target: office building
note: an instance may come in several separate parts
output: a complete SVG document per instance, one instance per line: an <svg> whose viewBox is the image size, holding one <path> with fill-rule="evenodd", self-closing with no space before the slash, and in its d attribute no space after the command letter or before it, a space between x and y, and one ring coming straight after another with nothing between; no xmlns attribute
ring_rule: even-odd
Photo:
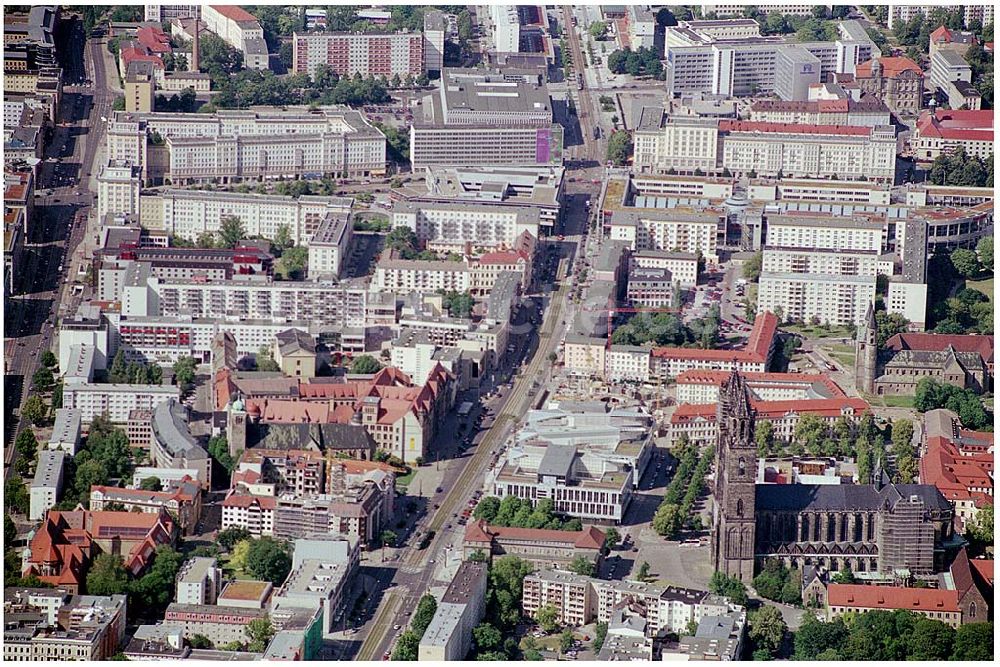
<svg viewBox="0 0 1000 667"><path fill-rule="evenodd" d="M319 67L324 66L341 77L352 77L356 74L366 77L418 77L424 72L424 59L425 37L419 32L355 32L299 33L292 34L293 55L292 72L314 75Z"/></svg>
<svg viewBox="0 0 1000 667"><path fill-rule="evenodd" d="M180 631L184 639L190 640L196 634L205 637L215 645L226 645L234 642L245 643L250 640L245 630L252 621L269 618L268 609L251 608L235 606L184 604L174 602L167 607L162 624L164 629Z"/></svg>
<svg viewBox="0 0 1000 667"><path fill-rule="evenodd" d="M841 125L857 127L876 127L892 125L891 113L882 101L872 94L859 100L848 97L837 99L810 99L789 101L779 100L760 100L753 103L750 108L750 122L812 125Z"/></svg>
<svg viewBox="0 0 1000 667"><path fill-rule="evenodd" d="M125 111L130 112L148 113L154 110L154 98L156 87L156 76L154 63L146 61L134 61L129 63L125 76L124 86L125 90Z"/></svg>
<svg viewBox="0 0 1000 667"><path fill-rule="evenodd" d="M808 52L819 62L809 62L814 69L817 65L820 79L835 73L854 73L857 65L880 54L861 25L855 21L838 22L838 39L834 41L793 42L781 36L761 36L757 22L750 19L687 20L665 29L665 55L667 62L667 89L671 96L701 93L734 97L772 94L778 81L776 61L779 53L793 46ZM793 56L794 60L802 62L804 57ZM783 76L782 86L788 80Z"/></svg>
<svg viewBox="0 0 1000 667"><path fill-rule="evenodd" d="M567 567L575 558L582 557L592 562L599 563L602 557L605 544L605 533L592 525L580 531L562 531L539 529L513 528L489 525L485 520L473 520L466 526L463 543L463 557L468 560L478 553L490 559L510 555L529 561L539 568L550 568Z"/></svg>
<svg viewBox="0 0 1000 667"><path fill-rule="evenodd" d="M561 165L563 144L562 127L553 123L552 106L547 87L539 75L489 70L447 69L442 71L438 92L425 98L410 128L410 151L411 167L415 170L431 165L454 166L514 165L519 166Z"/></svg>
<svg viewBox="0 0 1000 667"><path fill-rule="evenodd" d="M321 628L323 634L334 631L336 619L344 612L344 606L359 564L359 543L356 538L319 537L295 540L291 573L275 594L272 603L272 611L277 617L295 610L322 610Z"/></svg>
<svg viewBox="0 0 1000 667"><path fill-rule="evenodd" d="M669 272L672 281L684 288L694 287L697 283L698 273L698 254L688 252L673 252L662 250L638 250L629 253L630 268L629 273L630 277L636 270L664 270Z"/></svg>
<svg viewBox="0 0 1000 667"><path fill-rule="evenodd" d="M424 29L423 33L424 41L423 49L424 55L424 72L440 74L444 64L444 56L445 42L449 31L447 14L434 10L424 10Z"/></svg>
<svg viewBox="0 0 1000 667"><path fill-rule="evenodd" d="M726 215L721 209L705 208L697 210L692 207L676 207L671 209L646 209L618 210L613 213L609 225L609 240L626 242L630 250L639 252L650 251L666 251L700 255L708 262L717 263L718 229L725 224Z"/></svg>
<svg viewBox="0 0 1000 667"><path fill-rule="evenodd" d="M795 45L789 45L776 52L774 68L775 79L774 84L774 93L782 100L789 101L808 100L810 86L820 84L821 64L819 59L803 47Z"/></svg>
<svg viewBox="0 0 1000 667"><path fill-rule="evenodd" d="M332 212L327 214L311 236L308 242L308 272L313 276L331 276L336 278L340 276L353 233L353 223L349 212Z"/></svg>
<svg viewBox="0 0 1000 667"><path fill-rule="evenodd" d="M5 589L4 602L4 661L98 661L111 660L119 651L125 636L127 609L126 595L99 596L67 594L65 586L48 592L37 589Z"/></svg>

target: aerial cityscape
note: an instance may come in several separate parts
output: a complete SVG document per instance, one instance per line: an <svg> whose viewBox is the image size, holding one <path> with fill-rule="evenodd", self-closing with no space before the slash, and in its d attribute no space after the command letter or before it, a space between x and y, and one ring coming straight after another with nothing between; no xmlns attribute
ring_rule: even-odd
<svg viewBox="0 0 1000 667"><path fill-rule="evenodd" d="M994 129L994 5L806 5L10 5L4 6L4 660L394 661L951 660L988 663L994 659Z"/></svg>

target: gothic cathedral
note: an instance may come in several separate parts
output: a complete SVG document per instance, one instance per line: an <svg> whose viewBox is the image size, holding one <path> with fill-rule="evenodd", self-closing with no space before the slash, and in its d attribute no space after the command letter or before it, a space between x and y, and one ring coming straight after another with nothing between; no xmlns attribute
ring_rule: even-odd
<svg viewBox="0 0 1000 667"><path fill-rule="evenodd" d="M717 446L716 481L714 500L712 543L713 568L725 574L738 577L745 583L750 584L754 575L755 551L755 482L757 471L756 443L754 437L754 414L751 406L749 390L743 377L735 370L721 388L717 412L719 435Z"/></svg>

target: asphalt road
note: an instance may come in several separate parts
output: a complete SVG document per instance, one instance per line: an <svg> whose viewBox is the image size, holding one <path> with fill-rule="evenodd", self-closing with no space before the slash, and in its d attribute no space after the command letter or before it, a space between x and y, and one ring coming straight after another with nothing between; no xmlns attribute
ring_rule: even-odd
<svg viewBox="0 0 1000 667"><path fill-rule="evenodd" d="M77 270L72 260L78 246L85 239L87 218L94 198L89 186L104 129L101 118L110 112L112 97L105 87L104 59L100 51L105 46L93 40L86 41L80 20L72 20L67 28L65 48L60 51L66 81L59 111L59 122L46 149L36 185L35 215L32 233L26 244L24 260L15 277L17 297L11 299L5 314L5 376L21 377L21 381L5 382L6 388L30 386L30 378L38 368L41 351L52 349L58 318L63 314L62 306L68 302L69 285ZM9 445L5 451L5 479L9 477L16 454ZM19 399L6 403L18 406L18 415L29 393L21 389ZM24 425L19 422L5 445L10 444ZM88 78L94 82L91 86L76 85Z"/></svg>

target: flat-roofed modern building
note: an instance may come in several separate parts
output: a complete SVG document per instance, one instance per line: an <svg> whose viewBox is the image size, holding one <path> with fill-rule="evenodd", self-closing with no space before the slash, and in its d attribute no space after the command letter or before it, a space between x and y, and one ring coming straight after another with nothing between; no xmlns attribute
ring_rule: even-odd
<svg viewBox="0 0 1000 667"><path fill-rule="evenodd" d="M466 657L471 647L472 631L484 617L488 567L485 563L463 561L444 594L429 625L421 638L418 649L418 660L423 661L460 661Z"/></svg>
<svg viewBox="0 0 1000 667"><path fill-rule="evenodd" d="M82 411L68 408L57 408L55 415L55 421L48 444L48 450L60 450L73 457L81 441L82 431Z"/></svg>
<svg viewBox="0 0 1000 667"><path fill-rule="evenodd" d="M174 397L169 400L162 400L154 407L151 452L152 459L158 467L171 468L196 468L201 474L201 482L204 489L211 489L211 471L212 459L191 433L185 408Z"/></svg>
<svg viewBox="0 0 1000 667"><path fill-rule="evenodd" d="M397 202L392 209L392 219L393 227L405 226L414 231L420 241L436 248L463 251L467 245L490 250L496 250L515 247L519 237L526 232L538 239L541 220L538 210L530 207L508 207L489 201L444 200L440 201Z"/></svg>
<svg viewBox="0 0 1000 667"><path fill-rule="evenodd" d="M644 209L618 210L612 214L609 229L609 238L614 241L624 241L632 251L677 251L690 254L700 254L709 262L717 262L718 232L720 225L724 225L726 214L719 209L703 209L697 211L689 207L677 207L670 209Z"/></svg>
<svg viewBox="0 0 1000 667"><path fill-rule="evenodd" d="M63 469L66 453L60 450L44 450L39 453L34 477L30 486L30 505L28 518L32 521L39 521L43 519L47 511L58 502L62 490L64 471Z"/></svg>
<svg viewBox="0 0 1000 667"><path fill-rule="evenodd" d="M561 165L563 144L562 126L553 123L552 102L546 85L540 75L496 70L445 69L437 93L426 97L410 129L410 157L413 170L431 165L452 166L512 165L521 166Z"/></svg>

